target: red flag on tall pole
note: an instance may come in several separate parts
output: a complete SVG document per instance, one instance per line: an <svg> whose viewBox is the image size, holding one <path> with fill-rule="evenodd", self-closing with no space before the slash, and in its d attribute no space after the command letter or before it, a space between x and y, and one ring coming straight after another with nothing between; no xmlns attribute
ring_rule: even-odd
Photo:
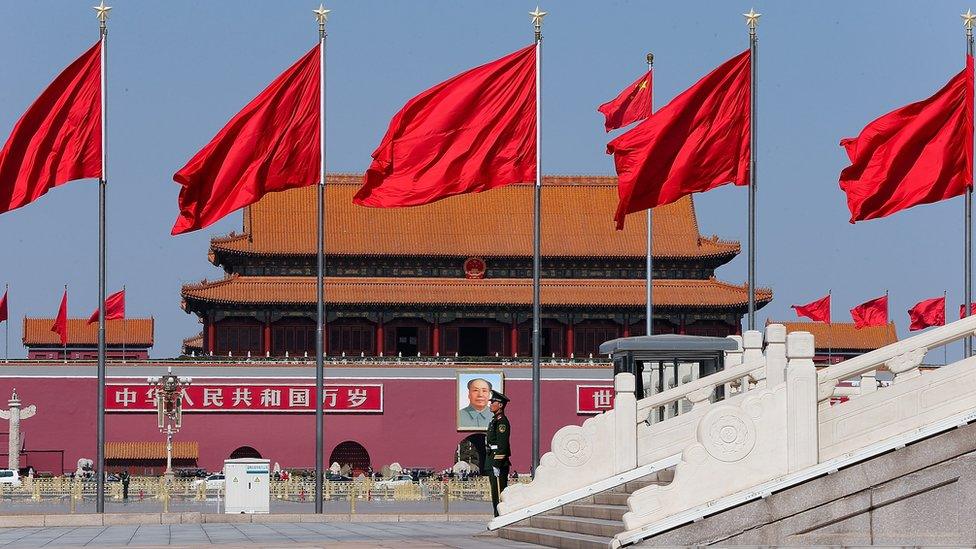
<svg viewBox="0 0 976 549"><path fill-rule="evenodd" d="M124 289L107 297L105 301L105 320L125 319L125 291ZM99 310L97 308L88 319L87 324L98 323Z"/></svg>
<svg viewBox="0 0 976 549"><path fill-rule="evenodd" d="M750 156L751 60L750 52L746 51L721 65L660 109L651 117L609 143L606 152L613 155L618 179L619 204L615 216L618 229L622 229L627 214L670 203L688 194L705 191L729 183L743 186L749 184L748 169Z"/></svg>
<svg viewBox="0 0 976 549"><path fill-rule="evenodd" d="M653 71L649 69L634 82L626 88L614 99L601 105L597 110L605 116L605 128L607 132L626 126L634 122L648 118L651 114L652 98L652 81Z"/></svg>
<svg viewBox="0 0 976 549"><path fill-rule="evenodd" d="M857 329L874 326L882 326L888 324L888 296L886 293L884 296L867 301L851 309L851 315Z"/></svg>
<svg viewBox="0 0 976 549"><path fill-rule="evenodd" d="M912 307L908 312L910 319L910 331L920 330L932 326L944 326L946 318L945 311L946 299L944 295L943 297L929 299L921 301Z"/></svg>
<svg viewBox="0 0 976 549"><path fill-rule="evenodd" d="M60 304L58 313L54 323L51 328L51 331L59 334L62 346L66 346L68 339L67 299L67 290L66 287Z"/></svg>
<svg viewBox="0 0 976 549"><path fill-rule="evenodd" d="M963 304L959 306L959 319L962 319L966 317L966 308L965 304ZM975 302L971 304L971 309L975 314L976 312L976 302Z"/></svg>
<svg viewBox="0 0 976 549"><path fill-rule="evenodd" d="M967 56L967 66L932 97L906 106L884 115L867 125L857 138L842 139L841 144L845 149L852 163L840 173L840 187L846 194L852 222L882 217L917 205L932 203L964 194L973 184L973 105L974 95L973 56Z"/></svg>
<svg viewBox="0 0 976 549"><path fill-rule="evenodd" d="M383 140L372 155L373 160L364 177L364 183L353 199L357 205L372 207L397 207L422 205L460 194L479 192L515 183L534 181L536 176L536 86L535 69L536 46L532 45L484 65L471 69L433 87L410 100L392 119Z"/></svg>
<svg viewBox="0 0 976 549"><path fill-rule="evenodd" d="M804 305L793 305L791 306L796 312L798 316L807 317L816 322L823 322L830 324L831 320L830 316L831 296L829 292L827 296Z"/></svg>
<svg viewBox="0 0 976 549"><path fill-rule="evenodd" d="M267 193L317 184L320 163L319 140L319 125L320 49L317 45L283 73L227 123L213 139L172 177L182 187L179 197L180 213L172 229L173 236L209 226L229 213L256 202Z"/></svg>
<svg viewBox="0 0 976 549"><path fill-rule="evenodd" d="M7 321L8 319L8 290L5 289L4 295L0 299L0 322Z"/></svg>
<svg viewBox="0 0 976 549"><path fill-rule="evenodd" d="M101 40L60 73L27 110L14 126L0 153L0 213L7 212L33 202L53 188L73 180L102 177L101 157L102 145L101 139L100 68Z"/></svg>

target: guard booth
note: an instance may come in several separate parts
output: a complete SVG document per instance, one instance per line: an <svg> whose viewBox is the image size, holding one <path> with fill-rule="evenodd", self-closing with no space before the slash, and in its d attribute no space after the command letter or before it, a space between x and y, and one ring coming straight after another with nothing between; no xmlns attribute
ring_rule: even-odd
<svg viewBox="0 0 976 549"><path fill-rule="evenodd" d="M615 375L624 371L635 375L635 395L638 400L690 382L723 369L725 352L739 349L734 339L714 337L662 334L658 335L618 338L601 344L599 353L611 356ZM690 402L683 400L658 408L649 418L652 423L672 417L690 409ZM719 387L714 398L719 399L723 397L723 388Z"/></svg>
<svg viewBox="0 0 976 549"><path fill-rule="evenodd" d="M270 460L253 458L225 459L224 466L226 500L225 505L225 513L230 514L248 513L265 514L269 513L270 501Z"/></svg>

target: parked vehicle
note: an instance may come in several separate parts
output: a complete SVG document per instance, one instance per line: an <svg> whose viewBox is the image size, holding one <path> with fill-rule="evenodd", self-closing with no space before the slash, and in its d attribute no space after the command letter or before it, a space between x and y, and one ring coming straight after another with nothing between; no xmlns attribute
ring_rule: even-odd
<svg viewBox="0 0 976 549"><path fill-rule="evenodd" d="M20 487L22 483L19 477L18 472L10 469L0 469L0 484L8 486L16 487Z"/></svg>
<svg viewBox="0 0 976 549"><path fill-rule="evenodd" d="M351 477L339 474L332 473L326 473L325 478L329 481L333 481L348 482L353 480Z"/></svg>
<svg viewBox="0 0 976 549"><path fill-rule="evenodd" d="M381 489L394 488L397 486L411 484L414 482L412 477L409 475L399 475L389 479L379 481L374 484L374 489Z"/></svg>
<svg viewBox="0 0 976 549"><path fill-rule="evenodd" d="M212 474L203 479L194 480L192 485L195 489L202 485L205 485L205 490L216 490L223 489L225 485L225 475L221 473L219 474Z"/></svg>

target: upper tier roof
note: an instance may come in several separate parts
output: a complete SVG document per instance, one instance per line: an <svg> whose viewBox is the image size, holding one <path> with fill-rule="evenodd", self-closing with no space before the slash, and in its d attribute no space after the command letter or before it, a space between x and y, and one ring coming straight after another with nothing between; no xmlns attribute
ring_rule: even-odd
<svg viewBox="0 0 976 549"><path fill-rule="evenodd" d="M899 341L893 321L885 325L856 329L854 323L848 322L835 322L829 325L821 322L786 322L770 321L769 323L783 324L788 332L803 331L813 334L815 346L818 351L824 351L829 349L840 350L870 351Z"/></svg>
<svg viewBox="0 0 976 549"><path fill-rule="evenodd" d="M505 306L526 306L532 303L532 279L380 278L361 277L339 278L327 277L325 281L325 298L328 304L404 305L409 304L456 306L488 305ZM234 274L222 280L184 286L182 292L184 298L210 303L259 305L280 304L315 304L316 277L302 276L242 276ZM641 279L541 279L541 302L543 306L595 307L643 306L645 302L645 282ZM654 303L659 306L702 308L741 308L748 304L748 292L744 286L712 280L654 280ZM757 306L763 306L773 298L770 290L759 287L756 291Z"/></svg>
<svg viewBox="0 0 976 549"><path fill-rule="evenodd" d="M106 345L146 346L150 348L153 344L154 319L150 318L130 318L122 320L106 320ZM23 345L28 346L60 346L60 336L50 330L55 320L51 318L25 318L23 322ZM87 319L68 319L68 346L98 345L98 323L87 324Z"/></svg>
<svg viewBox="0 0 976 549"><path fill-rule="evenodd" d="M352 198L361 183L361 175L330 175L326 189L326 253L330 255L531 257L532 253L533 185L525 184L512 185L476 194L461 195L420 207L387 209L367 208L352 204ZM646 213L629 215L625 230L615 231L613 217L617 204L616 178L601 176L551 176L543 178L542 203L542 254L551 257L643 257L646 253ZM316 191L315 186L269 194L244 212L245 234L212 239L213 252L266 255L315 255ZM701 237L691 196L653 210L654 257L723 258L728 261L740 251L739 243Z"/></svg>

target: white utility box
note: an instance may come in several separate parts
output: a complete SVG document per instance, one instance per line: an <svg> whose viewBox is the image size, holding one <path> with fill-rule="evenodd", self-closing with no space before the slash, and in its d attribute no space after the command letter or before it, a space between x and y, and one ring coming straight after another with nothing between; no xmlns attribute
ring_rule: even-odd
<svg viewBox="0 0 976 549"><path fill-rule="evenodd" d="M268 514L270 501L270 459L239 458L225 460L224 470L226 499L225 504L225 514Z"/></svg>

